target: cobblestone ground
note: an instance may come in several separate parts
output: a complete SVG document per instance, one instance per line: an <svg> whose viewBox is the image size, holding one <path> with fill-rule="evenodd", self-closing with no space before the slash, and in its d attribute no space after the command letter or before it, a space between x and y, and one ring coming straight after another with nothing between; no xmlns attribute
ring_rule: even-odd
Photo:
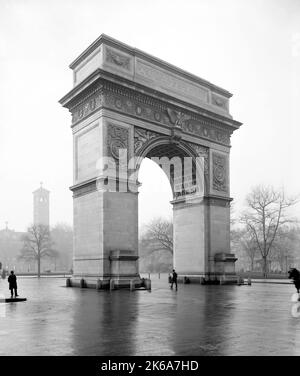
<svg viewBox="0 0 300 376"><path fill-rule="evenodd" d="M290 298L295 288L289 284L268 284L256 283L251 286L219 286L179 285L178 292L170 290L166 276L152 278L152 292L144 291L98 291L89 289L69 288L64 287L65 280L57 278L19 278L19 294L28 298L27 302L0 304L0 355L300 355L300 318L292 318ZM9 296L7 280L0 280L0 293Z"/></svg>

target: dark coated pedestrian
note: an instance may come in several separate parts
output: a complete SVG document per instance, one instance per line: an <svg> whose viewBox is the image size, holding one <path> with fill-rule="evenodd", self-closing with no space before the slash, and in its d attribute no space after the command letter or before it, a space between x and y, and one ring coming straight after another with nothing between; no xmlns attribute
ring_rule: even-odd
<svg viewBox="0 0 300 376"><path fill-rule="evenodd" d="M174 283L177 291L178 286L177 288L177 274L175 270L176 269L173 269L172 276L171 289L173 289L173 285Z"/></svg>
<svg viewBox="0 0 300 376"><path fill-rule="evenodd" d="M17 278L13 271L12 270L8 278L9 288L11 292L11 298L13 298L13 291L16 299L17 295L18 297L17 290Z"/></svg>

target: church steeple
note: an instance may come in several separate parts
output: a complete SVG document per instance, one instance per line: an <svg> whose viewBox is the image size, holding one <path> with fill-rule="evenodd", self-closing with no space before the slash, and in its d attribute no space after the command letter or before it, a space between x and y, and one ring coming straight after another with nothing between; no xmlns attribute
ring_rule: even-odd
<svg viewBox="0 0 300 376"><path fill-rule="evenodd" d="M38 224L49 226L50 223L49 218L49 197L50 191L46 190L48 189L43 188L43 184L44 183L40 182L40 188L39 188L33 192L33 204L34 206L33 221L35 225L40 225Z"/></svg>

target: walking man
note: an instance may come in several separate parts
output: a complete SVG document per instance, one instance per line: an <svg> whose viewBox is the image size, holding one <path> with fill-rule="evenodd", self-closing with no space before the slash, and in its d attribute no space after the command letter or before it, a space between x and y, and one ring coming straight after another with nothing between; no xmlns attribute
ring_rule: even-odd
<svg viewBox="0 0 300 376"><path fill-rule="evenodd" d="M172 276L171 290L173 288L173 284L175 284L176 288L176 292L177 290L177 274L175 270L176 269L173 269Z"/></svg>
<svg viewBox="0 0 300 376"><path fill-rule="evenodd" d="M11 273L8 278L9 288L11 292L11 298L13 298L13 291L15 295L15 299L18 296L17 291L17 278L13 271L11 271Z"/></svg>

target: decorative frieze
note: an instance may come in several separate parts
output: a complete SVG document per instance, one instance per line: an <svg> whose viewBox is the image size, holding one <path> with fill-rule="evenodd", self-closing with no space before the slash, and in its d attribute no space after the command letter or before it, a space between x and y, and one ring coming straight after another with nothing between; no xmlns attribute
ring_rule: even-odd
<svg viewBox="0 0 300 376"><path fill-rule="evenodd" d="M228 182L227 173L228 175L227 166L227 161L226 156L223 155L218 153L212 153L212 161L213 165L212 169L213 177L212 175L213 181L213 188L215 191L226 192L228 191Z"/></svg>
<svg viewBox="0 0 300 376"><path fill-rule="evenodd" d="M175 127L180 129L185 133L193 135L226 145L230 145L230 132L221 129L215 126L213 122L196 115L196 114L178 111L160 104L159 109L156 102L149 104L144 100L140 102L141 98L140 96L133 98L125 98L120 95L113 95L110 93L105 93L105 105L116 109L131 115L136 116L149 121L162 124L171 127Z"/></svg>
<svg viewBox="0 0 300 376"><path fill-rule="evenodd" d="M183 131L187 133L191 134L223 144L228 145L230 144L230 134L227 132L222 131L212 126L204 120L198 120L200 119L194 120L193 119L188 122L186 122L183 126Z"/></svg>
<svg viewBox="0 0 300 376"><path fill-rule="evenodd" d="M70 107L70 110L72 114L72 123L75 124L80 121L87 117L89 115L102 106L103 102L103 84L96 86L94 89L89 91L81 100L77 102L75 106Z"/></svg>
<svg viewBox="0 0 300 376"><path fill-rule="evenodd" d="M170 119L171 122L174 126L179 128L182 129L183 127L184 122L191 119L191 116L187 114L175 110L170 108L167 108L166 110Z"/></svg>
<svg viewBox="0 0 300 376"><path fill-rule="evenodd" d="M137 93L127 88L105 81L101 85L102 90L91 95L87 98L79 105L71 109L73 116L73 125L82 120L97 109L103 107L115 110L144 120L149 121L175 129L179 129L184 133L192 135L225 145L230 145L230 137L231 131L222 129L222 123L215 122L189 111L181 111L175 107L170 107L162 101L141 93Z"/></svg>

